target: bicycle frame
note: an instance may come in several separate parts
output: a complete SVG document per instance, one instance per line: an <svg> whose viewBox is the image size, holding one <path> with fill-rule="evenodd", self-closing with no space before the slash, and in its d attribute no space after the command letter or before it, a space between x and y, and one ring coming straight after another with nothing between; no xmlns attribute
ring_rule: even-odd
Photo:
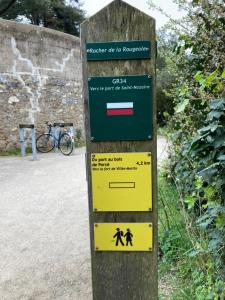
<svg viewBox="0 0 225 300"><path fill-rule="evenodd" d="M54 139L54 146L55 148L59 148L59 142L63 133L62 129L59 127L60 128L56 128L56 126L52 126L51 124L46 125L50 128L48 130L48 134L50 134Z"/></svg>

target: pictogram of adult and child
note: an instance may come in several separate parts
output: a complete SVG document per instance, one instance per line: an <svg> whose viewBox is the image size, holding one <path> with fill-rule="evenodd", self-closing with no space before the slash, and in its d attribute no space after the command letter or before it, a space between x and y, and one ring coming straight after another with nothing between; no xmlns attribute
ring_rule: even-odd
<svg viewBox="0 0 225 300"><path fill-rule="evenodd" d="M124 235L123 232L120 228L116 228L116 234L112 237L116 238L116 242L115 246L119 246L120 243L123 247L125 245L123 239L123 237L126 241L126 245L127 247L130 243L130 246L133 246L132 241L133 237L133 233L132 235L130 228L129 230L129 227Z"/></svg>

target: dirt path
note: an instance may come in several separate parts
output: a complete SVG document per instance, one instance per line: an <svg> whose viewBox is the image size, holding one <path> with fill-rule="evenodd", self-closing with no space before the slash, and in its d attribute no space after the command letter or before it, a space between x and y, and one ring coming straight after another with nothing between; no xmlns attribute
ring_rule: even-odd
<svg viewBox="0 0 225 300"><path fill-rule="evenodd" d="M158 136L157 139L157 154L158 166L162 166L161 165L166 158L167 158L168 154L168 143L164 136Z"/></svg>
<svg viewBox="0 0 225 300"><path fill-rule="evenodd" d="M76 154L68 157L55 153L40 155L38 161L31 162L28 157L0 157L0 300L91 300L91 278L87 192L85 174L85 148L76 150ZM158 154L160 162L165 156L166 140L159 136L158 143Z"/></svg>

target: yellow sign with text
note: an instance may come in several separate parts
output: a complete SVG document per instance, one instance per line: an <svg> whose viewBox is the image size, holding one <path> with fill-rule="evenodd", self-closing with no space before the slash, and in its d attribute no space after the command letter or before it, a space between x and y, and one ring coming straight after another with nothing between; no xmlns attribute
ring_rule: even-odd
<svg viewBox="0 0 225 300"><path fill-rule="evenodd" d="M153 234L152 223L94 223L94 236L95 250L98 251L152 251L153 247Z"/></svg>
<svg viewBox="0 0 225 300"><path fill-rule="evenodd" d="M141 152L139 153L97 153L91 155L92 184L93 202L93 209L96 211L152 211L152 176L151 153L147 152Z"/></svg>

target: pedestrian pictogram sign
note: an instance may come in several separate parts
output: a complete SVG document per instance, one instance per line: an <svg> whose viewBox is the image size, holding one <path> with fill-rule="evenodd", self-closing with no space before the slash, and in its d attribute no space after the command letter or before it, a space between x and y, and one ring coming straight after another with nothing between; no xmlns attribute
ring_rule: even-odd
<svg viewBox="0 0 225 300"><path fill-rule="evenodd" d="M105 77L89 77L88 81L89 95L91 137L92 141L128 140L148 140L152 139L152 83L151 76L147 75L143 75L135 76L131 75L129 76Z"/></svg>
<svg viewBox="0 0 225 300"><path fill-rule="evenodd" d="M153 231L152 227L152 223L94 223L94 242L96 251L152 251L153 244L152 237Z"/></svg>
<svg viewBox="0 0 225 300"><path fill-rule="evenodd" d="M138 153L95 153L91 155L92 184L93 204L93 209L96 211L152 211L152 177L151 152L140 152Z"/></svg>

